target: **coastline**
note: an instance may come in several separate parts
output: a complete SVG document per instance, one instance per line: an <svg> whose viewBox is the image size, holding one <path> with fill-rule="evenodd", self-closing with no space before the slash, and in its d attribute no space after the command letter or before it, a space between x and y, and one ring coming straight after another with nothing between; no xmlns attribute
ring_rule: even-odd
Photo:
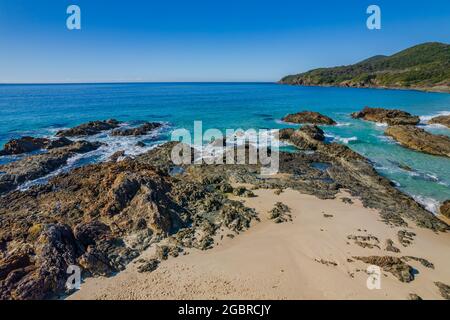
<svg viewBox="0 0 450 320"><path fill-rule="evenodd" d="M307 87L313 87L336 88L343 88L366 89L390 90L411 91L423 92L434 93L443 93L450 94L450 87L441 88L441 89L433 87L397 87L375 86L353 86L334 84L336 85L330 85L326 84L322 85L314 84L316 85L301 84L285 83L281 81L278 81L277 84L284 85L292 86Z"/></svg>
<svg viewBox="0 0 450 320"><path fill-rule="evenodd" d="M294 295L306 284L297 282L293 288L284 288L272 298L310 299L315 298L328 299L324 293L338 299L367 295L355 287L353 280L368 277L362 266L387 261L386 277L393 276L393 280L413 285L404 288L416 291L416 282L428 290L421 295L437 300L435 282L442 283L448 277L437 266L447 266L447 262L441 260L448 248L449 220L439 220L411 197L395 188L392 182L378 174L371 161L344 145L326 141L324 133L319 127L307 125L297 129L282 129L283 140L291 140L299 152L280 152L279 175L261 176L262 165L174 165L170 154L177 142L167 143L142 153L127 156L125 151L118 152L103 161L83 165L67 172L59 172L74 155L92 152L108 145L96 140L113 136L122 137L133 136L137 145L143 137L157 133L162 123L141 123L137 126L123 126L120 121L111 119L94 121L58 131L55 140L28 137L10 142L3 152L26 154L21 160L3 166L2 183L4 195L0 199L0 213L5 227L0 234L1 264L5 269L9 281L0 281L0 299L40 299L63 295L67 265L81 265L86 284L92 281L99 286L116 281L132 270L131 279L146 277L135 273L171 274L165 268L167 260L177 256L182 261L192 256L191 269L200 269L200 276L218 277L197 266L209 263L209 256L234 239L238 245L230 253L238 262L271 245L265 241L282 236L282 242L274 242L273 250L295 252L300 244L300 257L289 255L278 258L292 269L305 271L303 279L327 278L328 283L340 283L353 289L339 297L339 288L318 283L311 283L312 295ZM274 274L275 266L269 272L262 270L248 295L257 298L259 291L270 297L271 289L258 287L258 283ZM42 184L35 184L25 190L15 190L18 181L47 177L48 170L61 173ZM256 257L243 263L249 269L246 277L263 262ZM404 290L397 291L389 284L393 299L408 298ZM419 237L432 246L417 251L414 246ZM220 290L220 282L204 284L205 292ZM169 294L165 291L154 292L144 294L159 299ZM50 151L34 155L28 153L31 147ZM277 209L276 216L271 220L267 219L268 211ZM317 264L328 268L316 275ZM322 242L328 229L330 234L329 242ZM431 252L434 247L438 252L423 257L423 252ZM228 272L238 271L238 266L228 266ZM227 267L225 258L213 258ZM183 273L174 264L175 277ZM190 298L199 299L193 292L185 294ZM83 136L87 141L66 139ZM437 236L433 241L427 236L431 232ZM197 278L194 274L186 276L188 281ZM313 251L301 245L309 242ZM238 277L235 286L246 281ZM250 251L241 251L258 242ZM196 287L190 283L184 283L184 287ZM21 242L10 241L16 238L25 239ZM163 288L172 286L161 282ZM129 292L135 298L139 293ZM128 295L117 298L129 299ZM310 116L321 114L310 112Z"/></svg>

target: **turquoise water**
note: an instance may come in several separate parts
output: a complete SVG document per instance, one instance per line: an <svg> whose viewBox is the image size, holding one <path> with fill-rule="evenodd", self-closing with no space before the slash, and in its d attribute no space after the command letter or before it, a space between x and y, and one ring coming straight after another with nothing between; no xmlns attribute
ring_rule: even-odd
<svg viewBox="0 0 450 320"><path fill-rule="evenodd" d="M351 119L349 114L366 106L402 109L425 118L450 111L450 94L389 90L339 88L295 87L266 83L184 83L174 84L149 84L40 85L0 85L0 144L24 135L47 136L54 134L58 129L71 127L87 121L114 118L132 124L142 121L161 121L167 123L166 129L144 139L149 147L168 139L170 130L174 128L192 128L195 120L202 120L204 128L235 129L283 128L290 126L278 120L288 113L309 110L317 111L330 116L340 123L335 127L323 127L329 139L344 143L371 159L379 172L394 181L400 189L414 196L431 210L435 210L438 202L450 198L450 159L427 155L405 149L383 136L383 127L375 124ZM136 147L132 138L112 138L105 134L98 137L110 143L109 147L72 161L70 165L87 163L104 159L106 154L125 147L135 153L146 151ZM450 129L423 125L425 129L437 133L450 135ZM402 164L415 169L412 173L401 169ZM2 157L1 164L15 159Z"/></svg>

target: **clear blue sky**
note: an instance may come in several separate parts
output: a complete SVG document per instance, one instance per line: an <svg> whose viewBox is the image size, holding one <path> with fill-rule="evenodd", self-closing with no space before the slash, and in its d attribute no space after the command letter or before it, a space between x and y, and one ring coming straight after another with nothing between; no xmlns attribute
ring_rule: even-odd
<svg viewBox="0 0 450 320"><path fill-rule="evenodd" d="M416 44L429 41L450 42L450 1L446 0L371 0L313 1L291 0L125 0L0 0L0 82L87 82L110 81L275 81L284 75L308 70L316 67L349 64L376 54L390 54ZM378 4L382 10L382 31L371 31L366 28L366 10L369 4ZM66 9L71 4L80 5L82 12L82 31L70 31L66 29Z"/></svg>

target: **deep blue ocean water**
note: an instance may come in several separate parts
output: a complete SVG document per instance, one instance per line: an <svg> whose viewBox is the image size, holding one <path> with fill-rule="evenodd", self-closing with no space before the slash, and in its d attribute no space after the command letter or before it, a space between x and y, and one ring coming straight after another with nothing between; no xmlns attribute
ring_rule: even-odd
<svg viewBox="0 0 450 320"><path fill-rule="evenodd" d="M133 84L15 85L0 85L0 146L12 139L25 135L40 136L51 136L59 129L71 127L87 121L114 118L134 125L141 121L159 121L167 123L167 127L159 133L145 137L144 141L150 147L169 139L169 132L176 127L192 129L194 120L202 120L204 128L233 129L265 128L270 129L290 127L279 120L286 114L306 110L317 111L330 116L340 123L335 127L323 127L329 139L346 144L370 159L380 173L394 181L400 189L412 195L431 210L436 210L439 201L450 199L450 159L423 154L403 148L383 135L384 127L373 123L350 119L350 113L361 109L365 106L392 108L398 108L423 117L424 121L434 115L450 113L450 94L430 93L411 91L341 88L296 87L265 83L156 83L148 84ZM91 154L72 159L69 165L78 165L104 159L115 150L127 149L133 155L147 150L135 146L134 138L112 138L103 133L99 138L110 145ZM435 133L450 135L450 129L422 124L425 129ZM0 163L12 161L13 157L0 157ZM411 167L412 172L401 169L403 165Z"/></svg>

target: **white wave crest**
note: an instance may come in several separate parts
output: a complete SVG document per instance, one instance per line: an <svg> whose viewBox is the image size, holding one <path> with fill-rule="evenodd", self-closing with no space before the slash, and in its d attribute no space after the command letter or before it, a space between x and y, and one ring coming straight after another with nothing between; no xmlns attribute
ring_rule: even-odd
<svg viewBox="0 0 450 320"><path fill-rule="evenodd" d="M424 206L426 210L427 210L437 215L440 204L440 202L432 198L427 197L418 195L412 195L413 199L417 202Z"/></svg>
<svg viewBox="0 0 450 320"><path fill-rule="evenodd" d="M325 134L325 137L332 139L332 141L335 141L340 142L346 144L348 144L352 142L358 141L358 139L356 136L350 137L342 137L338 135L329 134Z"/></svg>
<svg viewBox="0 0 450 320"><path fill-rule="evenodd" d="M441 116L446 116L450 115L450 111L440 111L435 114L430 115L420 116L421 123L426 124L428 123L428 121L436 117Z"/></svg>

